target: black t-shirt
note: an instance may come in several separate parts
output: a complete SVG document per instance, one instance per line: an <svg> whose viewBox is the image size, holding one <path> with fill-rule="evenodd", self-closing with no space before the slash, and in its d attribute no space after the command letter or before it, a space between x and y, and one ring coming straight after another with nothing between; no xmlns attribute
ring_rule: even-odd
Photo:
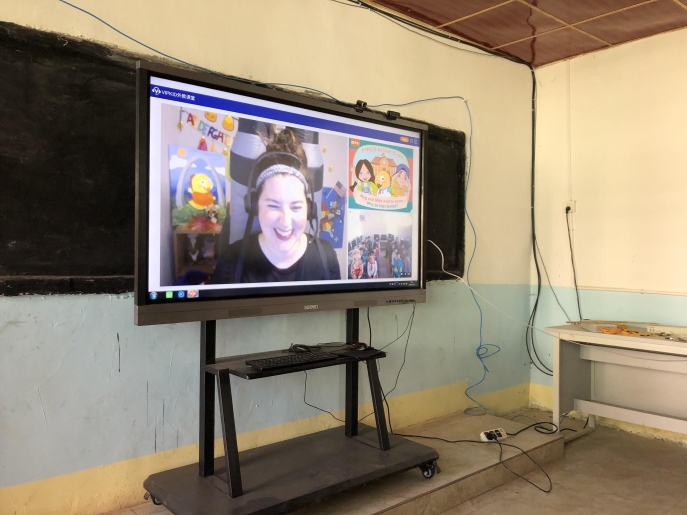
<svg viewBox="0 0 687 515"><path fill-rule="evenodd" d="M243 263L243 269L240 282L245 283L302 281L325 280L325 265L329 271L329 279L334 280L342 279L337 257L329 242L321 239L319 241L325 258L324 263L314 238L309 238L305 253L296 263L285 269L276 268L267 258L260 247L257 233L249 237L246 253ZM230 245L225 255L219 259L212 277L212 284L226 284L235 283L236 268L240 257L243 240L239 240Z"/></svg>

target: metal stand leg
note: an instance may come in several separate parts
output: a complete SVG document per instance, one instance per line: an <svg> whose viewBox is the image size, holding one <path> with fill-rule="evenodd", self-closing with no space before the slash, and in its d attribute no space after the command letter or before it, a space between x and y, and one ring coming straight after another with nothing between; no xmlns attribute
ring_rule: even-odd
<svg viewBox="0 0 687 515"><path fill-rule="evenodd" d="M390 445L384 410L384 403L378 374L376 366L376 359L371 359L367 361L367 367L372 399L373 407L375 414L376 423L380 449L385 451L390 449Z"/></svg>
<svg viewBox="0 0 687 515"><path fill-rule="evenodd" d="M345 437L353 437L358 435L358 396L359 374L359 363L346 363L346 381L345 404Z"/></svg>
<svg viewBox="0 0 687 515"><path fill-rule="evenodd" d="M237 443L233 404L231 390L230 375L228 370L221 370L217 376L218 383L219 401L222 426L224 447L227 472L227 480L230 497L234 498L242 495L242 484Z"/></svg>
<svg viewBox="0 0 687 515"><path fill-rule="evenodd" d="M346 309L346 343L350 344L359 342L359 311L358 307L353 309Z"/></svg>
<svg viewBox="0 0 687 515"><path fill-rule="evenodd" d="M205 371L205 365L215 364L216 354L216 321L202 321L201 325L200 346L200 388L199 411L199 473L201 477L208 477L214 475L214 441L215 409L214 378L212 374Z"/></svg>
<svg viewBox="0 0 687 515"><path fill-rule="evenodd" d="M359 374L359 363L348 363L346 367L345 415L345 435L348 437L354 437L358 435L358 396ZM346 342L350 344L359 341L359 309L347 309L346 314Z"/></svg>

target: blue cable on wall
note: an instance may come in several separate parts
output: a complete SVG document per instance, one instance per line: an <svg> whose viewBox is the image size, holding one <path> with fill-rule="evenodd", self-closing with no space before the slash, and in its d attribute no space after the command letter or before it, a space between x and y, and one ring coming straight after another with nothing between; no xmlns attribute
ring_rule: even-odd
<svg viewBox="0 0 687 515"><path fill-rule="evenodd" d="M497 354L502 349L497 345L483 343L483 312L474 292L470 290L471 294L479 313L479 344L475 350L475 354L482 367L482 378L476 383L467 387L463 394L478 406L467 407L464 411L465 414L471 416L481 416L487 413L496 414L496 413L479 402L468 393L471 390L484 382L489 371L484 360ZM381 104L371 105L368 107L380 107L384 106L395 107L401 107L427 101L457 99L462 100L466 108L469 120L470 129L469 148L469 158L467 166L466 180L464 202L465 210L465 214L474 236L474 244L472 253L465 274L468 284L471 284L469 276L471 265L475 255L477 246L477 234L475 226L471 219L467 206L467 198L471 173L472 158L473 124L471 113L467 100L461 96L456 95L454 96L445 96L428 98L397 104ZM483 413L474 413L472 411L479 408L483 409Z"/></svg>
<svg viewBox="0 0 687 515"><path fill-rule="evenodd" d="M58 1L95 19L122 36L153 52L176 62L225 78L253 85L291 87L319 93L342 105L356 107L354 103L342 101L327 93L317 89L305 86L283 83L254 81L226 75L183 60L152 47L118 29L100 17L84 9L65 0ZM475 354L482 367L482 377L478 382L466 388L463 394L477 405L465 409L464 413L471 416L481 416L487 413L496 413L477 401L468 392L485 381L489 370L484 360L497 354L502 349L497 345L483 343L483 312L474 292L470 290L471 294L479 313L479 344L475 350ZM471 171L472 159L473 121L468 102L464 97L456 95L426 98L398 104L384 104L369 105L370 109L384 106L395 107L401 107L430 101L459 99L464 103L468 115L470 128L469 149L469 157L466 176L466 182L464 199L465 213L474 236L474 247L466 271L466 280L470 283L469 274L476 251L477 245L477 233L467 208L467 198ZM482 409L483 413L472 413L476 409Z"/></svg>
<svg viewBox="0 0 687 515"><path fill-rule="evenodd" d="M483 312L474 292L470 290L471 295L479 311L479 345L474 352L482 367L482 378L476 383L466 388L465 395L482 409L484 413L475 413L471 412L477 407L470 407L465 409L464 413L471 416L478 416L483 415L489 412L496 415L493 411L480 403L469 394L469 390L475 388L484 382L489 371L484 361L485 359L493 356L502 350L498 345L483 343ZM477 243L477 233L468 211L467 202L467 197L471 173L472 155L473 127L472 117L467 101L463 99L468 114L470 125L469 151L470 155L466 180L465 196L464 201L466 217L468 220L474 236L474 244L472 253L466 271L466 276L467 282L471 284L469 275L472 262L476 253Z"/></svg>

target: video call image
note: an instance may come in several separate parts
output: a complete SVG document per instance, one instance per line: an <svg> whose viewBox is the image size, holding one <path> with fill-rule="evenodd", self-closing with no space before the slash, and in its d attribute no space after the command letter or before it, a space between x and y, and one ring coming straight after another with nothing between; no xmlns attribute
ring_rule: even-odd
<svg viewBox="0 0 687 515"><path fill-rule="evenodd" d="M230 113L162 103L160 113L160 252L159 285L173 287L248 284L262 285L303 281L346 281L402 278L412 276L413 202L412 189L413 151L404 147L262 121Z"/></svg>
<svg viewBox="0 0 687 515"><path fill-rule="evenodd" d="M359 211L351 214L349 218L349 235L356 236L348 242L348 278L353 280L362 279L385 279L410 277L412 273L412 217L408 214L398 214L391 216L387 213Z"/></svg>

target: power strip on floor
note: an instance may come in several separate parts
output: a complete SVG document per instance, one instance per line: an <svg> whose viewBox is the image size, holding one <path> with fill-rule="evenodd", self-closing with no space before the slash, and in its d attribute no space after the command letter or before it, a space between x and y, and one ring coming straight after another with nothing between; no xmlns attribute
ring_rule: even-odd
<svg viewBox="0 0 687 515"><path fill-rule="evenodd" d="M500 428L496 429L490 430L480 433L480 441L487 442L501 440L507 438L507 434L504 429Z"/></svg>

